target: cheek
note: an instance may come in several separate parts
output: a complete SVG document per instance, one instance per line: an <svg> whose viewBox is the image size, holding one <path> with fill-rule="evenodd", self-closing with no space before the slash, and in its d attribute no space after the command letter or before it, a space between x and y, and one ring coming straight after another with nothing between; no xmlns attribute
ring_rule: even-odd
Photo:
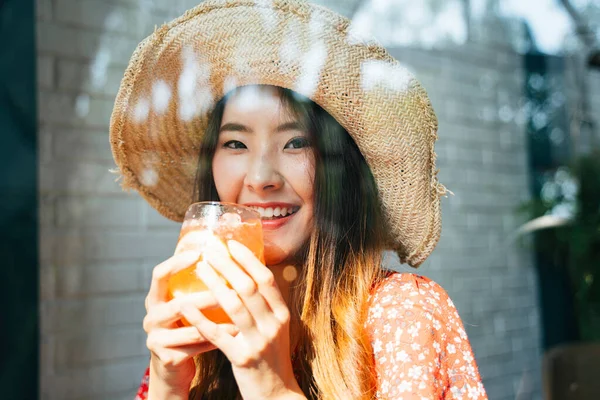
<svg viewBox="0 0 600 400"><path fill-rule="evenodd" d="M313 157L308 156L295 161L288 166L287 171L287 179L291 184L295 191L302 199L305 204L311 206L313 202L315 169Z"/></svg>
<svg viewBox="0 0 600 400"><path fill-rule="evenodd" d="M244 166L228 157L216 153L213 159L212 166L213 176L218 195L221 201L228 202L236 202L239 192L239 188L243 180Z"/></svg>

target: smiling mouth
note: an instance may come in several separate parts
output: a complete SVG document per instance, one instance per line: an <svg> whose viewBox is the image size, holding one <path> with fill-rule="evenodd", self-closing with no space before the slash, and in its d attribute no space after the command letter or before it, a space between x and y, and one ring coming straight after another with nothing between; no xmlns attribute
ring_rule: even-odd
<svg viewBox="0 0 600 400"><path fill-rule="evenodd" d="M262 208L264 207L251 206L251 208L257 211L260 215L262 220L275 220L288 217L296 213L300 208L299 206L287 207L272 207Z"/></svg>

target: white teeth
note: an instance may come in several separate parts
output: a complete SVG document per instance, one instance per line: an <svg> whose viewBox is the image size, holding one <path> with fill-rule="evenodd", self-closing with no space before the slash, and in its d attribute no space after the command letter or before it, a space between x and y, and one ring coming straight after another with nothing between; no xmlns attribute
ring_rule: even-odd
<svg viewBox="0 0 600 400"><path fill-rule="evenodd" d="M262 218L284 217L292 214L296 212L300 207L292 207L288 208L284 207L279 207L273 208L271 207L265 208L253 206L252 208L258 212Z"/></svg>

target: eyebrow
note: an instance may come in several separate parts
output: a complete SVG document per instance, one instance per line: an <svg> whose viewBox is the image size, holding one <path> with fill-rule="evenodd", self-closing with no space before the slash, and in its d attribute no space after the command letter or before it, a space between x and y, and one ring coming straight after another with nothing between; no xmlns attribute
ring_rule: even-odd
<svg viewBox="0 0 600 400"><path fill-rule="evenodd" d="M240 132L253 133L252 129L242 124L238 123L227 123L220 127L219 132L227 131ZM276 133L292 130L304 130L303 125L296 121L288 122L281 125L276 128Z"/></svg>

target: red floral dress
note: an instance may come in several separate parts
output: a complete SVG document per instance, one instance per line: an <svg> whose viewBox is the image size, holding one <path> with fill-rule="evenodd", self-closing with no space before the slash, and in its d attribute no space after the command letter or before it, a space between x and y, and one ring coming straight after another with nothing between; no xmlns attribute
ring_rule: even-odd
<svg viewBox="0 0 600 400"><path fill-rule="evenodd" d="M376 398L382 400L414 400L450 399L487 400L487 396L481 381L472 350L461 320L453 303L443 288L428 278L411 273L390 273L374 290L369 299L369 309L365 327L371 340L378 384ZM148 389L148 369L146 371L135 400L146 400Z"/></svg>

